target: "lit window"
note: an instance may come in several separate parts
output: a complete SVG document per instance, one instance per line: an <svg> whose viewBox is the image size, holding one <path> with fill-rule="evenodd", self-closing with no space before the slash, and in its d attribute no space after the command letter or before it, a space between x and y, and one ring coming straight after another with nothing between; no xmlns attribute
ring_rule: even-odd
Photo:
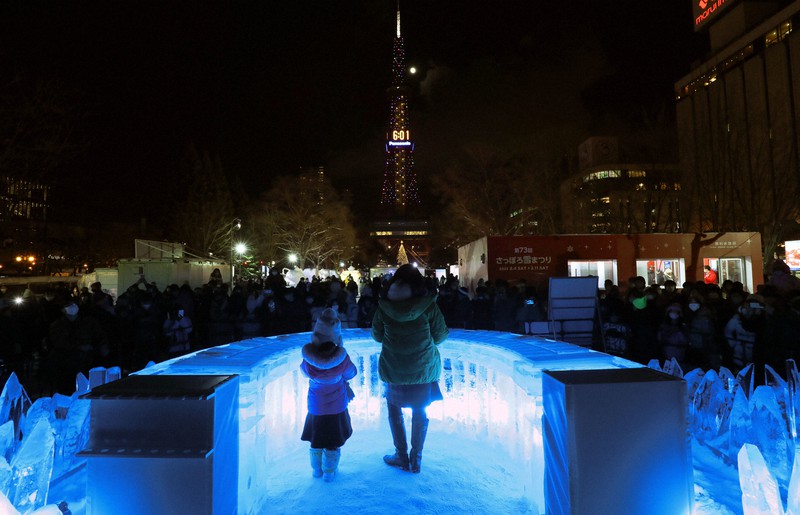
<svg viewBox="0 0 800 515"><path fill-rule="evenodd" d="M772 45L773 44L777 43L778 39L778 33L777 29L776 29L767 33L764 38L765 42L765 45L768 47Z"/></svg>
<svg viewBox="0 0 800 515"><path fill-rule="evenodd" d="M788 20L780 25L778 30L779 32L779 39L783 39L787 36L792 32L792 24L791 20Z"/></svg>

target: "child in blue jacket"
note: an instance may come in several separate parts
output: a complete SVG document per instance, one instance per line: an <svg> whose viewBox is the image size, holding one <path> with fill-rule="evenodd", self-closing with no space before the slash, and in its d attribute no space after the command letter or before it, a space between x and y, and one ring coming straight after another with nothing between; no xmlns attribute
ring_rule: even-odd
<svg viewBox="0 0 800 515"><path fill-rule="evenodd" d="M350 399L347 381L357 375L357 370L342 345L341 324L336 312L330 308L326 308L315 324L311 343L304 345L302 349L303 361L299 369L309 378L309 386L307 402L308 412L302 434L301 440L310 442L310 458L313 477L322 477L329 482L335 478L341 453L340 448L352 434L351 422L347 406Z"/></svg>

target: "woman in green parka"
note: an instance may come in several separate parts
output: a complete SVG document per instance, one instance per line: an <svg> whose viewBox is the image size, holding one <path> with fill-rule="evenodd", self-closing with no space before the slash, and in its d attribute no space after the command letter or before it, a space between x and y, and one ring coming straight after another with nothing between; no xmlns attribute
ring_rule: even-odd
<svg viewBox="0 0 800 515"><path fill-rule="evenodd" d="M443 399L438 383L442 367L438 345L446 340L449 333L443 316L437 304L435 291L429 290L423 277L417 269L407 264L400 267L387 283L379 301L372 325L372 337L383 345L379 359L379 373L381 380L385 382L389 421L396 452L383 458L388 465L419 473L421 468L421 457L429 421L425 410L431 402ZM412 413L411 450L409 455L402 412L402 407L411 407Z"/></svg>

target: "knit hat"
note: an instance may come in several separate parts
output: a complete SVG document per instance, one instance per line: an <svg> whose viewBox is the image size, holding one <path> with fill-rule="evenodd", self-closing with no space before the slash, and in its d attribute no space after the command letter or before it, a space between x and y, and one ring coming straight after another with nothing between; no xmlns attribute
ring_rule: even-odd
<svg viewBox="0 0 800 515"><path fill-rule="evenodd" d="M326 342L332 342L337 345L342 345L343 341L341 333L341 323L335 310L331 308L326 308L317 320L314 327L312 337L312 343L317 345Z"/></svg>

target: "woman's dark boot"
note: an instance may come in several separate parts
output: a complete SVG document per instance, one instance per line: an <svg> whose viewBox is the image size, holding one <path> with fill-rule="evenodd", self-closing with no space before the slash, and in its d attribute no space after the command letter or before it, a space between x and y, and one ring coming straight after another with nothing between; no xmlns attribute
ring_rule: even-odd
<svg viewBox="0 0 800 515"><path fill-rule="evenodd" d="M405 428L401 408L389 405L389 423L395 447L395 453L392 455L385 455L383 459L385 463L391 466L399 468L403 470L409 470L409 460Z"/></svg>
<svg viewBox="0 0 800 515"><path fill-rule="evenodd" d="M424 415L420 416L415 416L412 420L411 445L410 460L410 470L414 473L420 473L421 469L421 463L422 453L429 423L429 419Z"/></svg>

